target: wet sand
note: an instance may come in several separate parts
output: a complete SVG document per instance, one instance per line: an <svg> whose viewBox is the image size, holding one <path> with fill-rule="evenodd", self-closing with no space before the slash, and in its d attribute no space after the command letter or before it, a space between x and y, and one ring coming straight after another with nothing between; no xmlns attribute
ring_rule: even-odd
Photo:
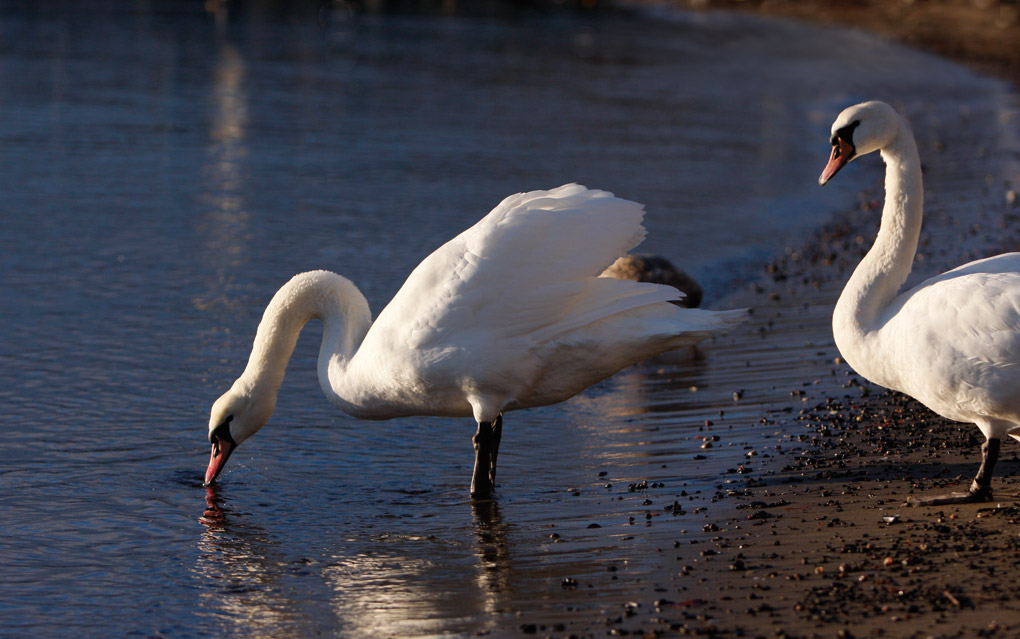
<svg viewBox="0 0 1020 639"><path fill-rule="evenodd" d="M877 172L850 166L836 179L857 181L866 189L825 227L769 264L760 278L715 307L754 306L752 325L703 347L708 365L734 371L746 360L746 395L769 393L772 377L750 353L771 344L786 378L802 379L800 386L780 390L788 399L761 407L757 422L775 436L774 451L756 451L739 470L739 481L726 480L706 507L702 531L680 531L671 549L662 551L664 568L673 575L626 602L603 601L603 614L585 624L521 624L522 632L556 636L674 636L810 638L893 637L911 638L1020 637L1020 599L1012 580L1020 560L1020 445L1006 441L993 484L996 500L986 504L933 507L908 507L907 498L966 489L978 467L982 438L976 426L945 421L908 397L877 387L858 377L838 356L831 336L830 313L846 279L875 238L883 196L881 181L872 181ZM1020 208L1015 201L1020 178L1015 107L999 141L975 138L966 113L954 122L940 121L921 110L909 113L925 167L926 217L918 258L908 285L969 260L1019 248ZM827 3L748 3L772 13L807 15L825 19L834 8ZM1003 75L1017 77L1015 38L1010 52L1000 40L1000 58L962 54L964 61L987 65L990 60ZM914 7L925 20L939 3L895 4L898 12ZM972 14L974 20L986 10L975 5L947 3ZM940 23L944 33L954 33L953 17ZM821 171L827 140L819 140ZM957 53L949 39L941 52Z"/></svg>

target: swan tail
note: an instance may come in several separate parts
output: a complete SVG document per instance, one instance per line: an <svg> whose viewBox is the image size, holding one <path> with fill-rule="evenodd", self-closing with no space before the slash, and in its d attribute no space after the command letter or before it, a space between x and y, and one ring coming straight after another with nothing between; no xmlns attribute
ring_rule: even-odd
<svg viewBox="0 0 1020 639"><path fill-rule="evenodd" d="M592 330L607 342L627 335L639 342L648 339L666 344L664 350L695 344L718 332L728 330L746 321L750 313L749 309L718 311L684 308L669 302L679 299L678 291L669 286L608 278L596 278L585 293L559 298L568 300L568 304L557 320L538 328L526 317L513 317L514 324L531 326L526 336L538 343L566 338L574 332L582 339ZM556 291L551 289L542 292L551 299L557 299ZM606 327L611 327L610 334L602 334Z"/></svg>
<svg viewBox="0 0 1020 639"><path fill-rule="evenodd" d="M609 317L625 314L646 306L677 300L682 294L671 287L661 285L608 278L590 278L579 282L552 282L532 289L529 293L530 305L513 308L505 316L509 336L527 335L536 342L543 342Z"/></svg>
<svg viewBox="0 0 1020 639"><path fill-rule="evenodd" d="M649 350L636 360L637 361L663 352L696 345L718 333L727 331L745 322L748 318L750 313L749 309L741 309L721 311L684 308L669 304L669 310L663 311L661 306L638 310L642 323L638 333L642 336L634 342ZM621 330L627 330L621 325Z"/></svg>

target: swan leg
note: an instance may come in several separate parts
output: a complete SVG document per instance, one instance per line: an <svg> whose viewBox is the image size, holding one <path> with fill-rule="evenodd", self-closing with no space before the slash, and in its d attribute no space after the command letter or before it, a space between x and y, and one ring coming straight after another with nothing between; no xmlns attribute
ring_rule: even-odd
<svg viewBox="0 0 1020 639"><path fill-rule="evenodd" d="M992 500L991 481L993 471L998 459L1001 445L1001 439L997 438L989 438L982 446L982 462L977 475L973 481L969 492L977 497L976 501L988 501Z"/></svg>
<svg viewBox="0 0 1020 639"><path fill-rule="evenodd" d="M498 454L501 439L502 425L502 415L499 415L492 424L492 441L490 453L490 459L489 476L490 482L494 489Z"/></svg>
<svg viewBox="0 0 1020 639"><path fill-rule="evenodd" d="M992 501L991 480L994 468L998 458L1002 439L996 438L989 438L982 446L982 462L977 474L968 491L921 499L911 500L913 504L921 506L934 506L952 504L977 503Z"/></svg>
<svg viewBox="0 0 1020 639"><path fill-rule="evenodd" d="M472 497L485 498L490 495L493 487L492 477L494 456L493 449L493 427L496 422L479 422L477 431L473 438L474 449L476 454L470 491ZM498 439L496 444L498 448Z"/></svg>

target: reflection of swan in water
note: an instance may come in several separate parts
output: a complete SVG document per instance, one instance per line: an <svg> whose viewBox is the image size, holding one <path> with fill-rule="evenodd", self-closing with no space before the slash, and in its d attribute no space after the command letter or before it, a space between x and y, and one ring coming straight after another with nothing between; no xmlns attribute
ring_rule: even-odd
<svg viewBox="0 0 1020 639"><path fill-rule="evenodd" d="M474 418L478 424L471 494L485 497L492 490L504 411L558 403L628 366L663 352L689 345L744 319L745 311L716 312L682 308L667 303L678 295L671 287L596 276L608 263L643 240L643 206L576 185L510 196L475 225L438 249L418 266L373 324L365 296L347 279L321 270L297 275L274 295L258 328L248 366L229 391L214 403L208 427L212 451L205 482L214 481L233 449L261 428L271 416L286 367L302 327L316 317L324 324L318 371L323 393L340 409L359 418L380 419L418 415Z"/></svg>
<svg viewBox="0 0 1020 639"><path fill-rule="evenodd" d="M491 594L486 600L489 604L487 614L495 612L497 597L501 594L507 593L510 587L509 576L511 564L509 540L507 534L507 524L502 520L497 500L473 501L472 507L474 519L474 533L478 543L477 556L479 561L478 572L478 581L483 592Z"/></svg>
<svg viewBox="0 0 1020 639"><path fill-rule="evenodd" d="M615 418L623 418L650 414L702 410L713 412L718 403L718 397L707 398L690 390L702 384L706 369L706 362L702 353L694 352L687 357L664 360L657 358L622 371L593 390L577 397L571 402L571 406L584 409L586 413Z"/></svg>
<svg viewBox="0 0 1020 639"><path fill-rule="evenodd" d="M494 630L498 614L512 597L510 546L506 524L500 516L498 503L490 500L475 500L472 505L474 539L393 534L378 536L365 551L335 557L324 570L324 576L333 593L333 605L349 636L380 637L457 635L474 637ZM462 577L452 575L451 571L462 572Z"/></svg>
<svg viewBox="0 0 1020 639"><path fill-rule="evenodd" d="M497 610L498 594L486 583L489 578L484 567L471 549L473 544L465 547L456 540L401 534L386 534L373 539L370 547L364 546L361 552L347 553L333 557L323 569L322 577L330 592L331 605L343 628L345 636L378 637L435 636L454 634L466 636L478 634L491 627L493 613Z"/></svg>
<svg viewBox="0 0 1020 639"><path fill-rule="evenodd" d="M207 487L205 512L199 521L205 526L198 545L199 549L196 572L206 586L201 593L203 607L216 613L220 620L234 627L223 636L288 636L286 630L294 627L301 619L298 602L289 598L279 584L284 571L280 567L284 562L274 556L265 531L258 527L239 520L223 506L223 498L217 494L215 487Z"/></svg>
<svg viewBox="0 0 1020 639"><path fill-rule="evenodd" d="M509 587L509 544L495 501L475 501L472 526L453 526L457 532L449 535L374 533L367 539L337 539L334 548L324 547L320 558L303 554L295 558L292 550L272 540L273 533L251 522L251 517L230 510L215 486L208 486L196 572L203 582L202 605L221 623L230 625L222 636L354 636L377 637L438 635L457 631L471 635L488 628Z"/></svg>

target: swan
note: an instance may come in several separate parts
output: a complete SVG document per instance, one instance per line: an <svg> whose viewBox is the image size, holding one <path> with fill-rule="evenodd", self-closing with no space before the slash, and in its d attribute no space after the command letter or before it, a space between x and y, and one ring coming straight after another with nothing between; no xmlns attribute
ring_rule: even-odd
<svg viewBox="0 0 1020 639"><path fill-rule="evenodd" d="M683 295L672 287L597 276L606 265L644 240L643 205L570 183L552 190L521 193L508 197L481 220L422 260L373 323L367 300L351 281L323 270L297 274L272 297L258 326L247 366L228 391L212 404L209 423L210 459L205 476L206 486L218 477L231 453L269 420L300 330L313 318L324 324L317 369L321 390L335 407L357 418L376 420L413 416L473 417L478 427L473 438L475 461L470 488L473 497L486 497L492 491L504 412L562 402L617 371L662 352L687 346L744 320L748 310L720 311L681 308L669 302Z"/></svg>
<svg viewBox="0 0 1020 639"><path fill-rule="evenodd" d="M908 394L940 415L954 421L974 423L985 437L980 468L968 491L914 500L921 505L979 502L992 500L991 480L1003 437L1020 435L1020 253L1008 253L972 262L927 280L901 294L896 294L911 272L922 223L923 192L921 168L915 140L907 122L888 104L872 101L846 108L831 125L832 154L818 181L822 186L851 160L877 150L885 163L885 201L878 234L872 247L854 271L839 298L832 316L832 330L840 354L861 376L877 384Z"/></svg>

